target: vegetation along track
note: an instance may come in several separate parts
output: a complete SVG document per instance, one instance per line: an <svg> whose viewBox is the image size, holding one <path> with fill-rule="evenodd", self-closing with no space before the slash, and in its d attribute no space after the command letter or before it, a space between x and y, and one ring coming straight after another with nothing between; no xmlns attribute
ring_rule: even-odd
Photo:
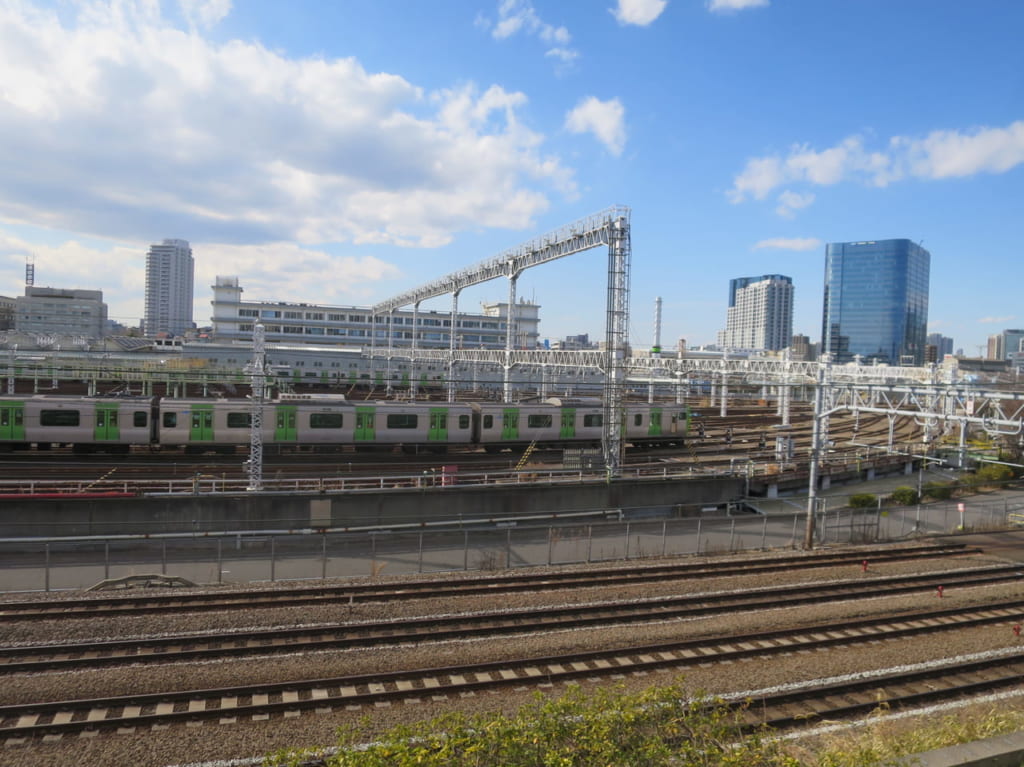
<svg viewBox="0 0 1024 767"><path fill-rule="evenodd" d="M729 613L787 607L831 601L876 598L946 588L983 586L1022 579L1024 573L1017 565L1002 565L931 574L899 576L813 585L805 584L671 598L657 598L523 610L426 617L391 621L258 630L236 633L195 634L127 640L82 642L0 648L0 674L35 672L158 662L197 661L226 656L234 657L325 650L363 649L375 646L511 635L628 623L674 620ZM1024 609L1024 601L1015 604Z"/></svg>
<svg viewBox="0 0 1024 767"><path fill-rule="evenodd" d="M71 734L92 735L101 730L136 733L143 727L162 728L176 722L218 721L226 723L359 706L380 706L396 702L461 696L513 687L518 688L743 660L888 640L987 623L1016 622L1022 612L1020 600L1001 604L908 614L881 619L846 620L759 633L625 647L564 655L504 660L495 662L216 689L175 691L99 699L55 701L0 707L0 737L10 746L37 737ZM748 701L752 719L784 727L814 719L836 719L870 711L880 704L879 690L891 706L956 697L1018 685L1024 669L1024 653L1014 652L984 661L953 663L928 669L776 694Z"/></svg>
<svg viewBox="0 0 1024 767"><path fill-rule="evenodd" d="M906 561L980 553L980 549L955 543L779 557L755 560L652 565L630 568L596 568L587 570L444 580L414 580L313 587L177 594L6 602L0 603L0 622L98 617L182 612L285 607L327 602L348 603L380 602L429 598L569 589L681 579L709 578L772 573L848 564Z"/></svg>

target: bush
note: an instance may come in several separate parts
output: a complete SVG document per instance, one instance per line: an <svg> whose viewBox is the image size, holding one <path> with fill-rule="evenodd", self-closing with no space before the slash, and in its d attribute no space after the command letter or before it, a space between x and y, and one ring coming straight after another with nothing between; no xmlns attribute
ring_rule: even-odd
<svg viewBox="0 0 1024 767"><path fill-rule="evenodd" d="M848 506L852 508L875 508L878 504L878 499L876 495L869 493L859 493L849 496L848 501Z"/></svg>
<svg viewBox="0 0 1024 767"><path fill-rule="evenodd" d="M901 486L896 488L890 496L890 500L896 504L906 506L917 504L919 500L918 494L915 488L908 486Z"/></svg>
<svg viewBox="0 0 1024 767"><path fill-rule="evenodd" d="M952 497L955 483L934 481L924 484L922 491L922 497L926 497L938 500L948 500Z"/></svg>
<svg viewBox="0 0 1024 767"><path fill-rule="evenodd" d="M1013 478L1013 472L1009 466L998 464L986 464L978 469L976 473L979 481L985 484L1000 484L1008 481Z"/></svg>

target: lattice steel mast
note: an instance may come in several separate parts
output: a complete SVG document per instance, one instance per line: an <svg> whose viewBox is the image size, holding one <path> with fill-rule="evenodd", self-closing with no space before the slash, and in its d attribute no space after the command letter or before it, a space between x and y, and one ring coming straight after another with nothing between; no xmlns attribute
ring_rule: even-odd
<svg viewBox="0 0 1024 767"><path fill-rule="evenodd" d="M605 367L606 374L603 415L604 425L604 436L603 443L605 464L609 477L617 475L621 467L624 447L623 428L625 387L626 383L629 312L629 272L631 251L628 209L623 209L618 217L610 222L609 233Z"/></svg>
<svg viewBox="0 0 1024 767"><path fill-rule="evenodd" d="M247 490L255 492L262 490L263 480L262 466L263 462L262 419L265 390L265 328L260 322L254 325L253 338L253 359L250 366L251 382L251 409L250 454L247 464L249 480Z"/></svg>

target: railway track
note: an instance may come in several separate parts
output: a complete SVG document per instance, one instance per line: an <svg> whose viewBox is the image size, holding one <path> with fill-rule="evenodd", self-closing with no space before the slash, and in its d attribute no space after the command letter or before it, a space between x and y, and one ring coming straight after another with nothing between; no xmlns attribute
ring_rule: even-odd
<svg viewBox="0 0 1024 767"><path fill-rule="evenodd" d="M139 734L145 728L162 729L174 723L235 722L345 708L379 706L407 700L442 699L493 691L682 668L829 649L833 647L906 638L924 631L956 630L977 623L1016 623L1021 613L1020 601L976 608L923 612L876 620L831 622L769 632L625 647L576 654L502 660L493 662L214 689L196 689L106 698L49 701L0 707L0 737L8 746L25 743L35 738L95 734L99 731ZM1024 669L1024 652L1015 651L978 661L954 663L914 671L763 696L746 706L751 724L764 722L779 727L866 713L879 706L879 690L890 707L915 705L1018 685Z"/></svg>
<svg viewBox="0 0 1024 767"><path fill-rule="evenodd" d="M951 543L932 545L778 557L754 560L653 565L631 568L601 568L533 574L456 579L444 581L414 580L291 589L262 589L226 593L208 592L173 595L88 598L0 603L0 622L101 617L193 611L213 611L298 606L329 601L346 604L482 594L495 595L515 592L581 588L680 579L724 577L846 565L860 565L865 559L875 563L917 560L980 553L979 549Z"/></svg>
<svg viewBox="0 0 1024 767"><path fill-rule="evenodd" d="M150 663L199 662L221 657L263 656L268 654L365 649L377 646L442 641L590 628L610 625L686 619L737 612L750 612L841 600L872 599L918 592L934 592L939 584L945 589L974 587L1020 580L1024 574L1019 566L1005 565L928 574L852 580L818 585L807 584L670 598L656 598L523 610L426 617L395 621L351 623L228 633L195 634L127 640L84 642L0 648L0 675ZM1024 600L1001 603L1000 610L1024 611ZM937 623L914 626L909 633L932 631ZM1002 619L979 617L969 620L971 626ZM957 618L957 609L931 614Z"/></svg>

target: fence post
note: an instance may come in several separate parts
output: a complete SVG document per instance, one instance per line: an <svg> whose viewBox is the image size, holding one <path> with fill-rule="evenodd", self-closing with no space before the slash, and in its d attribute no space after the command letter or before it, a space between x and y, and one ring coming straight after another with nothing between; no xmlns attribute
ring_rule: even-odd
<svg viewBox="0 0 1024 767"><path fill-rule="evenodd" d="M629 558L630 531L630 523L627 521L625 531L625 544L624 557L628 562Z"/></svg>
<svg viewBox="0 0 1024 767"><path fill-rule="evenodd" d="M270 538L270 578L271 582L276 582L276 538L272 535Z"/></svg>
<svg viewBox="0 0 1024 767"><path fill-rule="evenodd" d="M166 540L162 541L161 562L161 574L166 576L167 572L167 561Z"/></svg>
<svg viewBox="0 0 1024 767"><path fill-rule="evenodd" d="M322 557L321 580L326 580L327 558L327 537L326 533L322 533Z"/></svg>
<svg viewBox="0 0 1024 767"><path fill-rule="evenodd" d="M511 548L511 528L506 528L506 568L512 569ZM468 531L467 534L468 537Z"/></svg>
<svg viewBox="0 0 1024 767"><path fill-rule="evenodd" d="M44 545L45 557L45 591L50 592L50 545L48 542Z"/></svg>
<svg viewBox="0 0 1024 767"><path fill-rule="evenodd" d="M698 517L698 521L696 535L696 550L695 552L698 556L700 553L701 533L702 523L702 519Z"/></svg>
<svg viewBox="0 0 1024 767"><path fill-rule="evenodd" d="M552 550L553 544L554 530L552 527L548 527L548 536L549 542L547 558L547 565L551 567L552 561Z"/></svg>
<svg viewBox="0 0 1024 767"><path fill-rule="evenodd" d="M464 556L463 569L468 572L468 561L469 543L468 541L469 537L468 533L468 529L464 528L463 530L464 540Z"/></svg>
<svg viewBox="0 0 1024 767"><path fill-rule="evenodd" d="M661 556L665 557L666 553L667 543L667 520L663 520L662 543L662 549Z"/></svg>
<svg viewBox="0 0 1024 767"><path fill-rule="evenodd" d="M418 568L417 572L421 574L423 571L423 534L420 530L418 538Z"/></svg>
<svg viewBox="0 0 1024 767"><path fill-rule="evenodd" d="M592 553L593 533L593 524L588 525L588 538L587 559L587 563L591 562Z"/></svg>
<svg viewBox="0 0 1024 767"><path fill-rule="evenodd" d="M105 571L104 580L109 579L110 575L110 569L109 546L109 541L105 541L105 562L104 560Z"/></svg>
<svg viewBox="0 0 1024 767"><path fill-rule="evenodd" d="M734 552L734 544L735 522L735 517L731 521L730 533L729 550L730 554Z"/></svg>
<svg viewBox="0 0 1024 767"><path fill-rule="evenodd" d="M222 539L218 537L217 540L217 580L218 584L223 584L223 572Z"/></svg>
<svg viewBox="0 0 1024 767"><path fill-rule="evenodd" d="M793 529L791 535L791 546L795 546L798 516L794 515L793 522Z"/></svg>
<svg viewBox="0 0 1024 767"><path fill-rule="evenodd" d="M767 521L767 514L766 514L763 521L762 538L761 549L762 551L766 550L766 543Z"/></svg>

